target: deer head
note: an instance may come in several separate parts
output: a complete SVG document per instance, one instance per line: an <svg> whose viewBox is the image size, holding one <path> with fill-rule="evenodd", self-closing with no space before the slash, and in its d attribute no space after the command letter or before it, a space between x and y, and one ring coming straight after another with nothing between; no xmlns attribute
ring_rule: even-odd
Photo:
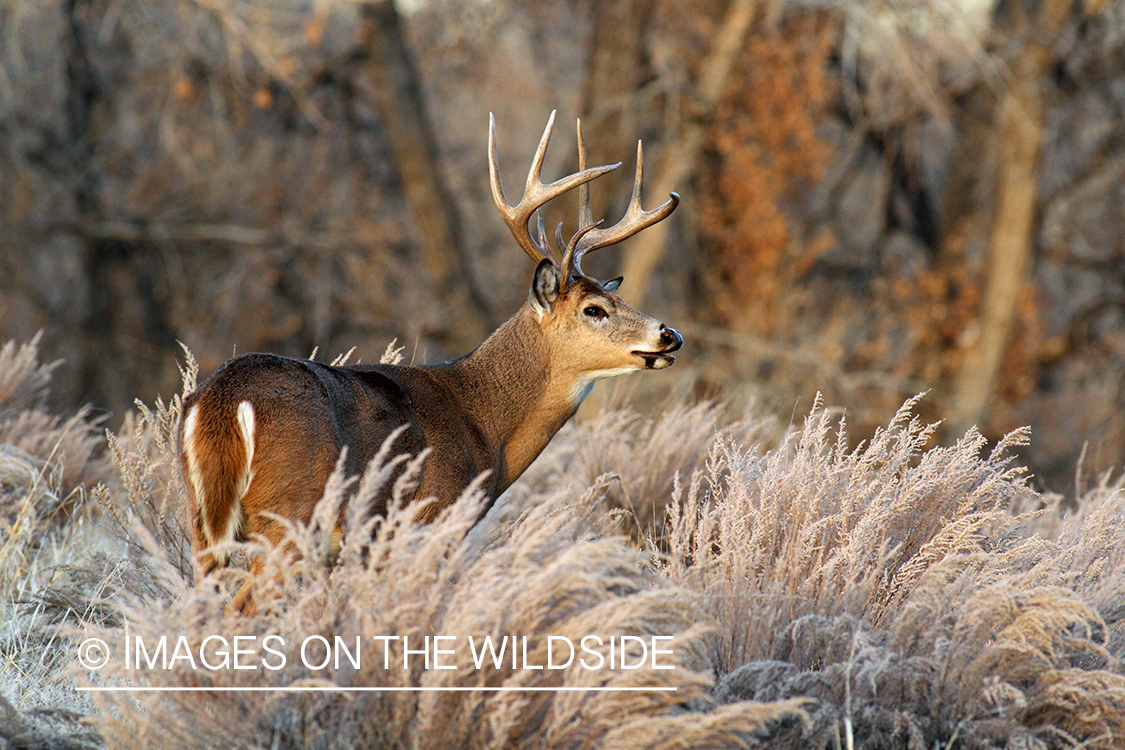
<svg viewBox="0 0 1125 750"><path fill-rule="evenodd" d="M542 182L540 173L554 123L553 111L535 153L520 204L511 207L503 194L496 151L495 119L490 116L489 151L491 189L498 209L521 248L538 263L528 300L544 338L575 353L571 357L555 352L552 361L575 370L572 374L584 392L595 380L643 369L662 369L674 363L673 353L682 346L681 334L628 305L616 293L622 278L600 281L582 272L581 260L588 252L618 243L669 216L679 204L678 194L671 193L668 202L648 212L641 207L641 189L643 178L643 151L638 141L636 173L631 200L625 216L611 228L601 228L602 221L593 222L588 182L618 168L621 164L587 168L580 120L578 126L579 171L547 185ZM541 209L548 201L576 187L579 191L579 227L568 242L564 242L561 222L554 233L559 255L552 250L545 230ZM533 236L527 223L535 215L538 238Z"/></svg>

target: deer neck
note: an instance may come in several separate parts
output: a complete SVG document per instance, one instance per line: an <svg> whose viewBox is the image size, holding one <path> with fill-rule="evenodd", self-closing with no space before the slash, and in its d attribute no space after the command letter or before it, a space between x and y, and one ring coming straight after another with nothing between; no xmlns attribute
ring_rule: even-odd
<svg viewBox="0 0 1125 750"><path fill-rule="evenodd" d="M562 367L552 366L553 353L550 339L540 329L530 305L525 304L516 314L500 327L475 351L443 368L448 386L456 392L469 416L483 431L499 455L497 495L518 478L577 409L589 389L579 387L579 376L567 374Z"/></svg>

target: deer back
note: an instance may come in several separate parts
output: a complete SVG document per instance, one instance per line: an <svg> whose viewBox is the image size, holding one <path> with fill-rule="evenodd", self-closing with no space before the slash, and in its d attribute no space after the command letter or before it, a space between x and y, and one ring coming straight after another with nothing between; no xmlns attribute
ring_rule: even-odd
<svg viewBox="0 0 1125 750"><path fill-rule="evenodd" d="M437 509L449 504L477 474L493 467L492 447L458 401L438 379L423 369L385 365L330 366L310 361L257 353L229 359L185 401L181 439L183 468L199 511L197 541L202 547L261 534L276 543L281 532L261 513L265 511L307 523L342 450L346 446L345 471L350 475L361 474L396 428L407 427L393 444L391 455L433 450L413 497L437 497ZM384 515L394 475L371 506L374 513ZM437 510L421 514L427 520Z"/></svg>

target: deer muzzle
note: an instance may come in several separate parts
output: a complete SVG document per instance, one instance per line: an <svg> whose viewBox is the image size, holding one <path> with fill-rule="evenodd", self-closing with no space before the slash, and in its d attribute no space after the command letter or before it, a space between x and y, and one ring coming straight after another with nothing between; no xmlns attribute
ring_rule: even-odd
<svg viewBox="0 0 1125 750"><path fill-rule="evenodd" d="M677 351L682 347L683 339L680 333L674 329L661 324L659 338L660 349L651 352L637 351L632 352L644 360L646 369L663 369L675 363L675 357L671 354Z"/></svg>

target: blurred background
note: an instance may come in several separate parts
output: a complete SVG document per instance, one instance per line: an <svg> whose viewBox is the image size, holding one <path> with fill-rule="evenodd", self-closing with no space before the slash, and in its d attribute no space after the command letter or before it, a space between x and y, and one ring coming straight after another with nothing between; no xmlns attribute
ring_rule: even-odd
<svg viewBox="0 0 1125 750"><path fill-rule="evenodd" d="M44 356L65 361L54 373L51 397L57 409L92 403L115 429L134 401L178 392L182 341L207 373L235 351L265 350L327 360L356 346L354 358L373 362L396 337L407 361L436 362L472 348L525 300L533 266L512 240L490 200L486 154L488 112L496 113L502 174L514 203L549 112L560 110L544 179L577 169L573 122L580 115L593 163L626 162L593 188L595 214L616 222L628 199L637 137L645 139L647 208L675 189L685 200L670 220L617 247L591 255L585 269L603 279L623 272L625 298L683 332L687 343L675 369L634 379L672 383L698 397L763 399L782 416L806 412L816 391L847 411L853 437L862 438L910 396L928 389L922 415L945 420L947 441L975 423L992 439L1021 424L1033 426L1027 460L1040 486L1072 495L1076 479L1125 463L1125 3L1118 0L399 0L0 0L0 340L41 337ZM546 218L575 231L576 204L561 199Z"/></svg>

